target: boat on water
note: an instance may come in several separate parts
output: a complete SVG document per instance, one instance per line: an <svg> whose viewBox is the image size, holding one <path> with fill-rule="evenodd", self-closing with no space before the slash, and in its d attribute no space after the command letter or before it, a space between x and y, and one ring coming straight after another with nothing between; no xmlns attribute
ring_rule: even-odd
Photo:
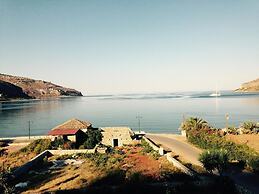
<svg viewBox="0 0 259 194"><path fill-rule="evenodd" d="M215 93L210 94L211 97L220 97L221 95L222 94L218 91L218 87L216 87Z"/></svg>
<svg viewBox="0 0 259 194"><path fill-rule="evenodd" d="M221 96L221 93L217 92L210 94L211 97L217 97Z"/></svg>

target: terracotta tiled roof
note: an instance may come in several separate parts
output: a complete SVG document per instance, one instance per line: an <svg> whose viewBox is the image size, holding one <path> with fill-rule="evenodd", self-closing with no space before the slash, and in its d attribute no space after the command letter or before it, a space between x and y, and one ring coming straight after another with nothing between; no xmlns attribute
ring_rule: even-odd
<svg viewBox="0 0 259 194"><path fill-rule="evenodd" d="M64 129L86 129L92 126L92 124L91 123L87 121L83 121L76 119L72 119L70 120L69 120L64 123L53 128L52 130L59 129L59 130Z"/></svg>
<svg viewBox="0 0 259 194"><path fill-rule="evenodd" d="M48 134L49 135L55 136L60 135L74 135L81 129L56 129L49 131Z"/></svg>

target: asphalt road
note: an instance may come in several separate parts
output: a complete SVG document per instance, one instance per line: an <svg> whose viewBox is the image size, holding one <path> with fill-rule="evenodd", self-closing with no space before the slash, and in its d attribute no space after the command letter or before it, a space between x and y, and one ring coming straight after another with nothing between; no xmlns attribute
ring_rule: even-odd
<svg viewBox="0 0 259 194"><path fill-rule="evenodd" d="M168 148L173 152L178 155L186 162L201 166L202 166L198 159L200 154L202 151L190 144L180 138L177 138L171 135L165 136L166 135L153 134L149 134L145 136L150 139L157 144L160 144L165 147Z"/></svg>

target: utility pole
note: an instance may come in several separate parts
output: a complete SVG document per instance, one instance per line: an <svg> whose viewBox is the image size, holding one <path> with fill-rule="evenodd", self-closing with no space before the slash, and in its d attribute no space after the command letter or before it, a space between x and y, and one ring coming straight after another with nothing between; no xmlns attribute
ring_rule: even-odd
<svg viewBox="0 0 259 194"><path fill-rule="evenodd" d="M136 120L137 118L138 120L139 134L140 132L140 120L143 118L140 116L136 116Z"/></svg>
<svg viewBox="0 0 259 194"><path fill-rule="evenodd" d="M28 123L28 127L29 137L30 140L31 132L31 121L29 119Z"/></svg>
<svg viewBox="0 0 259 194"><path fill-rule="evenodd" d="M228 128L229 122L228 124L229 118L229 114L226 114L226 129L228 129Z"/></svg>

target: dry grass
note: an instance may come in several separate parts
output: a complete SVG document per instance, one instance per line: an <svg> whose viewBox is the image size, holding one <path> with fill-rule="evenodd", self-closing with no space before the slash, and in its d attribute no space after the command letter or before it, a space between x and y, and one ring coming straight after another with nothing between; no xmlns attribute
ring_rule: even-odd
<svg viewBox="0 0 259 194"><path fill-rule="evenodd" d="M42 193L48 191L48 192L53 191L60 190L79 189L88 185L98 177L102 176L103 172L99 170L90 162L88 161L83 163L80 167L70 166L66 166L64 169L51 173L55 175L53 176L49 175L50 179L45 182L45 181L42 183L27 191L23 192L24 193L28 194L29 193Z"/></svg>
<svg viewBox="0 0 259 194"><path fill-rule="evenodd" d="M17 151L19 152L8 153L8 155L3 155L5 156L0 157L0 162L1 168L0 170L4 170L4 171L13 169L18 167L24 164L30 160L34 157L36 156L36 154L31 152L32 153L24 153Z"/></svg>
<svg viewBox="0 0 259 194"><path fill-rule="evenodd" d="M167 171L165 172L177 173L181 174L180 170L176 169L173 165L168 162L165 157L162 157L157 160L152 157L152 156L141 153L142 148L137 146L132 146L130 147L126 147L119 149L114 153L110 155L105 165L97 165L95 159L90 159L87 157L82 156L78 159L85 161L82 165L76 167L76 166L69 165L60 170L56 171L52 171L47 180L36 183L34 182L34 186L24 193L36 193L49 192L59 190L81 189L91 185L106 177L111 171L121 170L130 175L136 173L140 173L145 176L153 178L155 180L161 179L161 173ZM119 155L119 152L124 153ZM34 181L37 179L34 177Z"/></svg>
<svg viewBox="0 0 259 194"><path fill-rule="evenodd" d="M250 147L254 149L258 152L259 152L259 135L257 134L248 134L238 135L234 135L228 134L227 136L226 134L226 139L234 142L238 144L245 144Z"/></svg>

